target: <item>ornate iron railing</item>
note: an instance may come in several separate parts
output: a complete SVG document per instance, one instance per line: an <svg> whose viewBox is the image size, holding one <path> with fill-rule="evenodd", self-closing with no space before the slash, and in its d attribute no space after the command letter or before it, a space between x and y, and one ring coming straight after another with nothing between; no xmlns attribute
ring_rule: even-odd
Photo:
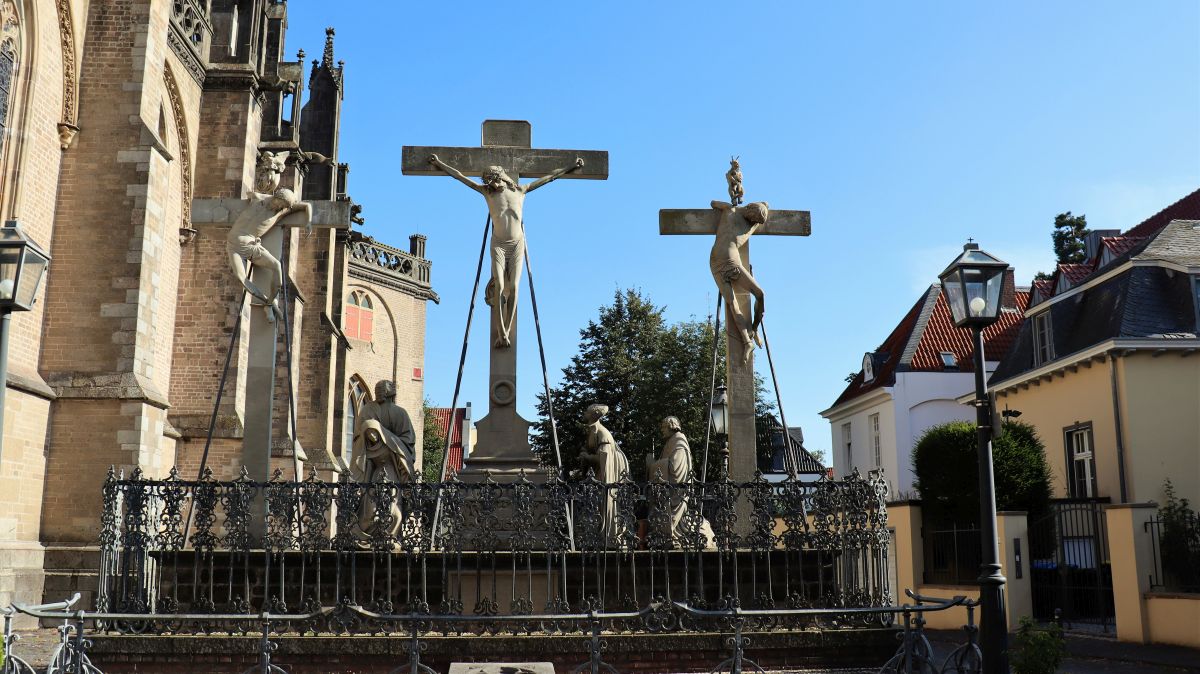
<svg viewBox="0 0 1200 674"><path fill-rule="evenodd" d="M754 610L879 607L893 604L885 482L878 476L837 480L687 484L545 480L538 484L524 476L511 483L449 481L438 484L322 482L314 474L299 483L285 480L277 473L269 482L216 481L209 471L198 481L180 480L174 469L165 480L146 479L139 471L126 480L110 473L104 487L98 610L133 614L315 612L322 607L347 606L378 614L422 614L475 620L463 629L521 633L547 628L537 614L628 612L683 602L692 609L742 608ZM773 624L783 629L801 627L781 617ZM498 620L503 616L529 616L523 621ZM621 628L654 629L651 624Z"/></svg>
<svg viewBox="0 0 1200 674"><path fill-rule="evenodd" d="M915 603L877 607L744 610L734 606L700 610L685 602L653 603L640 611L604 613L592 609L582 613L532 615L528 617L552 625L567 621L580 623L585 638L587 660L572 670L572 674L617 674L617 669L604 660L605 641L602 637L605 621L640 622L667 627L660 616L685 617L696 625L705 624L728 636L729 656L710 671L740 674L745 671L764 671L746 652L752 641L745 633L755 626L783 619L798 620L831 628L843 621L865 624L899 622L901 627L897 652L879 669L880 674L920 673L935 674L975 674L981 671L982 660L973 613L979 602L960 596L947 599L921 596L905 591ZM428 613L380 614L347 604L324 608L305 614L275 614L265 611L255 615L229 614L162 614L151 617L143 614L91 613L72 609L79 599L79 594L64 602L37 606L15 605L4 610L4 641L6 658L0 670L5 674L38 674L36 669L14 652L19 637L12 630L12 619L17 612L45 620L61 620L60 639L45 674L102 674L87 655L93 644L87 635L119 629L136 631L152 624L175 634L226 634L255 637L257 663L243 674L286 672L272 661L281 639L311 633L315 624L345 627L350 622L369 624L381 631L399 633L407 639L408 661L392 670L392 674L438 674L422 660L426 638L436 627ZM924 634L925 614L949 609L960 605L967 609L966 642L939 657ZM463 622L470 618L461 616L442 616L443 620ZM496 621L519 621L521 616L499 616Z"/></svg>

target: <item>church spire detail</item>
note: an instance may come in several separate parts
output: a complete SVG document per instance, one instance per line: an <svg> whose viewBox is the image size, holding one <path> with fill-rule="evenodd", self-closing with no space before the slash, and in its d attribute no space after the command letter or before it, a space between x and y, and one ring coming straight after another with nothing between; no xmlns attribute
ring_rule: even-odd
<svg viewBox="0 0 1200 674"><path fill-rule="evenodd" d="M334 65L334 43L335 29L332 27L326 27L326 38L321 66L328 70L332 70Z"/></svg>

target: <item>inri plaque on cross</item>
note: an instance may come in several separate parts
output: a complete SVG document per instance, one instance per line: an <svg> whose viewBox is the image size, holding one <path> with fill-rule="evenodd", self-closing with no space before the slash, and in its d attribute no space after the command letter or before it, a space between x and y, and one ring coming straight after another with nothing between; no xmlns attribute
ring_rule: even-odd
<svg viewBox="0 0 1200 674"><path fill-rule="evenodd" d="M477 423L477 443L468 460L464 473L486 470L501 476L534 469L539 465L528 443L529 422L516 413L516 386L517 301L520 278L524 265L525 241L523 210L525 195L558 178L605 180L608 175L608 152L532 148L530 123L526 121L487 120L482 125L482 147L403 146L402 153L402 174L451 176L482 195L487 202L492 226L490 249L492 275L484 296L491 307L489 399L489 413ZM521 177L536 179L522 186ZM470 180L471 175L483 178L481 182Z"/></svg>

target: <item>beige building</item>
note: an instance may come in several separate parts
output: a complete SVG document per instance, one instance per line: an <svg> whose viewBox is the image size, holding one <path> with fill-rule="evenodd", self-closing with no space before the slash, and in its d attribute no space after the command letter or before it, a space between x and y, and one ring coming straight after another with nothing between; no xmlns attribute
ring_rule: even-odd
<svg viewBox="0 0 1200 674"><path fill-rule="evenodd" d="M1170 479L1181 496L1200 502L1200 309L1200 189L1128 231L1094 231L1088 242L1088 263L1062 266L1048 283L1039 284L1016 343L990 379L999 407L1021 412L1021 420L1035 425L1046 447L1057 497L1106 497L1117 503L1161 501L1164 480Z"/></svg>
<svg viewBox="0 0 1200 674"><path fill-rule="evenodd" d="M0 605L67 596L71 587L94 588L75 569L94 569L101 484L109 467L163 477L176 464L184 478L195 477L203 456L218 477L232 477L239 468L245 424L250 311L230 270L225 247L226 226L192 219L194 200L248 197L261 151L288 157L282 184L312 201L348 202L348 168L337 152L345 68L334 58L334 34L301 36L321 50L309 68L303 52L286 56L287 5L279 0L0 0L0 220L14 220L54 257L34 310L13 315L0 464ZM296 411L295 433L288 418L285 343L281 338L271 456L291 476L293 446L310 466L327 470L341 467L346 419L379 378L393 378L419 429L423 382L425 302L434 298L423 237L413 237L407 252L361 237L345 222L304 236L293 230L285 238L288 329ZM214 411L227 355L229 368L216 415Z"/></svg>

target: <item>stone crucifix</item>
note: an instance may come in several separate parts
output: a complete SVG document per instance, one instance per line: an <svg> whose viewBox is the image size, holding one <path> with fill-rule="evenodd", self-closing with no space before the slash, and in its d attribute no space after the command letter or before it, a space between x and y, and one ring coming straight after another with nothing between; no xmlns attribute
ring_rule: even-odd
<svg viewBox="0 0 1200 674"><path fill-rule="evenodd" d="M275 372L278 350L279 326L276 296L281 283L287 282L279 273L285 232L294 227L349 229L351 203L347 201L298 202L290 190L279 190L280 177L285 168L286 154L265 152L259 157L252 194L244 199L230 198L196 199L192 202L192 224L198 228L221 226L230 227L226 240L226 253L237 279L252 296L251 302L263 308L250 314L245 398L246 402L242 462L252 480L261 481L269 480L276 379ZM302 452L297 442L292 438L293 451Z"/></svg>
<svg viewBox="0 0 1200 674"><path fill-rule="evenodd" d="M735 481L751 481L756 470L754 398L755 389L753 355L755 346L760 343L758 329L762 320L765 294L751 273L749 244L751 236L808 236L811 232L810 212L771 210L764 201L739 206L743 193L741 167L734 159L726 176L731 202L713 201L708 209L661 209L659 216L660 235L714 235L714 243L710 253L710 270L726 306L727 376L729 415L730 478Z"/></svg>
<svg viewBox="0 0 1200 674"><path fill-rule="evenodd" d="M488 120L482 124L482 147L403 146L402 153L403 175L451 176L480 193L487 202L493 226L490 245L492 276L484 296L491 307L489 414L477 422L478 438L468 464L501 474L537 466L528 442L528 423L515 410L516 390L517 292L524 263L525 237L522 211L526 194L558 178L605 180L608 175L608 153L604 151L537 149L531 145L531 126L528 121ZM522 186L521 177L536 179ZM474 176L482 177L481 184L469 179Z"/></svg>

